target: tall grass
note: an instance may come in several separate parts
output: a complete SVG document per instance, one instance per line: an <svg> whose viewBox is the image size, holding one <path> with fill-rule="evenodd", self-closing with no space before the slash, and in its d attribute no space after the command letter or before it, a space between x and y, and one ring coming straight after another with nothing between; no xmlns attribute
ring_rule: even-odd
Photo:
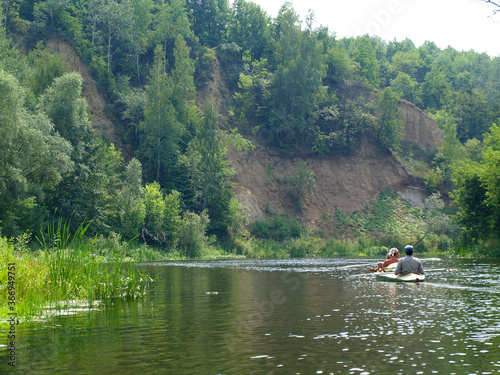
<svg viewBox="0 0 500 375"><path fill-rule="evenodd" d="M134 262L125 262L123 254L111 254L113 264L97 259L97 255L91 252L94 247L95 238L90 240L85 237L89 224L80 226L73 235L70 234L68 222L63 222L61 218L57 223L48 226L46 234L42 233L39 240L42 245L45 258L49 271L49 282L56 284L57 300L67 300L73 298L81 298L92 301L96 299L104 299L118 297L133 297L144 295L150 280L149 276L142 275L137 269Z"/></svg>
<svg viewBox="0 0 500 375"><path fill-rule="evenodd" d="M69 223L60 220L49 225L46 232L41 233L38 239L43 249L37 253L26 251L19 251L14 244L4 239L0 239L0 259L2 265L15 264L16 294L16 312L18 316L27 318L43 314L45 306L55 306L63 308L69 305L79 304L90 305L97 300L105 302L113 298L135 298L146 294L152 280L148 275L144 275L138 270L135 262L125 262L123 254L113 254L114 262L108 262L96 256L92 251L94 241L85 237L88 226L81 225L74 234L70 234ZM0 316L5 317L8 312L8 296L6 288L0 288ZM1 285L7 285L7 271L2 271L0 277Z"/></svg>

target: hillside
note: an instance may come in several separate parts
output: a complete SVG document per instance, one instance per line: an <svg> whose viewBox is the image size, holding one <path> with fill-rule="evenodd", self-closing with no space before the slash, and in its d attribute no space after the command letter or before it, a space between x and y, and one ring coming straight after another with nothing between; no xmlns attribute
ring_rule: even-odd
<svg viewBox="0 0 500 375"><path fill-rule="evenodd" d="M354 156L330 158L298 158L282 157L278 152L258 144L256 149L244 155L234 152L229 153L235 169L236 194L240 202L248 208L248 217L250 221L263 217L267 204L274 213L294 212L294 206L287 194L287 190L283 181L285 176L290 173L298 162L304 160L316 176L316 186L311 196L304 201L302 211L299 215L304 222L314 223L324 214L331 214L337 208L349 214L362 209L383 190L389 189L394 191L403 198L408 200L414 205L422 205L428 194L423 187L423 183L409 174L393 156L380 153L376 145L365 138L358 153ZM401 103L401 116L405 124L404 140L428 153L436 150L441 144L443 136L436 123L416 107L408 103Z"/></svg>
<svg viewBox="0 0 500 375"><path fill-rule="evenodd" d="M266 139L254 139L255 149L245 154L229 150L228 155L236 172L234 179L236 197L246 207L248 220L252 221L264 217L266 207L277 213L288 212L299 218L302 222L314 224L323 214L331 214L337 208L346 213L350 213L360 210L367 204L378 196L379 192L386 189L392 190L415 205L422 205L427 194L421 181L412 177L392 156L380 153L376 145L367 139L363 140L359 154L347 157L343 156L332 158L301 158L283 157L279 152L265 146ZM61 56L69 65L72 71L79 71L84 79L84 93L93 116L93 125L101 136L109 141L122 145L112 120L106 113L106 102L85 65L69 44L58 38L50 38L46 45L52 52ZM431 153L442 144L442 133L435 122L415 106L407 102L400 102L401 118L404 122L404 140L417 147L426 154ZM303 203L302 212L296 212L295 206L288 195L286 187L283 181L285 176L291 172L296 164L303 159L316 176L316 186L312 194ZM213 78L206 88L199 92L197 104L201 107L204 101L210 98L214 100L224 120L224 109L229 107L231 96L219 70L221 65L215 64Z"/></svg>

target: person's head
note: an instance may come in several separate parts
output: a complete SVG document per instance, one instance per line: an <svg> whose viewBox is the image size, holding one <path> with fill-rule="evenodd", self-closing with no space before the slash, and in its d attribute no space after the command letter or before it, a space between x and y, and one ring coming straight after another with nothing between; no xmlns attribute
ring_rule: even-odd
<svg viewBox="0 0 500 375"><path fill-rule="evenodd" d="M412 255L414 250L413 247L414 246L408 245L405 248L405 253L408 255Z"/></svg>
<svg viewBox="0 0 500 375"><path fill-rule="evenodd" d="M392 257L399 257L399 251L396 247L390 249L389 254Z"/></svg>

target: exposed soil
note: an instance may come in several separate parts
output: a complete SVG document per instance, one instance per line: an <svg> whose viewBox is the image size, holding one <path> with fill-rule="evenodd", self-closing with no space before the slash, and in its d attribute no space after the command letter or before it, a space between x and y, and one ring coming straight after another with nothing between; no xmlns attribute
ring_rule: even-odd
<svg viewBox="0 0 500 375"><path fill-rule="evenodd" d="M248 210L247 218L251 221L264 217L266 209L276 213L290 213L302 221L313 225L325 214L331 215L337 208L347 214L362 210L368 203L376 198L382 190L391 189L414 206L423 206L428 194L422 181L410 175L393 156L380 153L377 147L367 139L363 139L359 152L356 155L324 158L296 158L284 157L275 151L260 145L254 150L244 154L229 150L228 155L234 166L236 173L234 180L236 184L235 192L239 200ZM427 154L433 153L442 143L443 135L435 122L411 103L401 102L401 118L404 122L404 141ZM302 201L302 209L298 210L297 205L288 194L288 187L284 182L285 176L293 171L297 163L303 160L313 172L316 177L316 185L311 195Z"/></svg>

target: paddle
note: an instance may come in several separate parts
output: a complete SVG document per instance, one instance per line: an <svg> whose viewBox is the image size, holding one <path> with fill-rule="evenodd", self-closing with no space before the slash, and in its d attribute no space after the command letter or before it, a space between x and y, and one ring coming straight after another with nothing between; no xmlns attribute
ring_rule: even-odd
<svg viewBox="0 0 500 375"><path fill-rule="evenodd" d="M351 265L343 266L342 269L356 268L357 267L369 266L372 264L353 264L355 265Z"/></svg>

